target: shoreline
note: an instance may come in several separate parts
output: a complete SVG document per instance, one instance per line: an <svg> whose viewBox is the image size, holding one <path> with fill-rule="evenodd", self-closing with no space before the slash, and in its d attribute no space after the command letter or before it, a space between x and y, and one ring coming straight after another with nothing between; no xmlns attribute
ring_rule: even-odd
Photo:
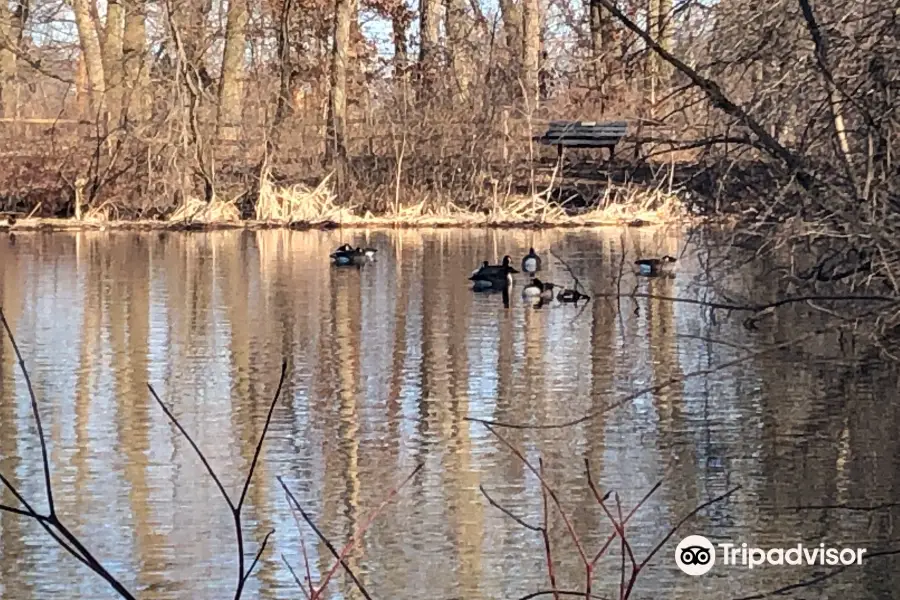
<svg viewBox="0 0 900 600"><path fill-rule="evenodd" d="M330 220L285 222L281 221L263 221L250 219L233 221L99 220L76 220L72 218L25 218L18 220L12 225L0 224L0 233L14 234L20 232L142 231L181 231L204 232L227 230L249 230L286 229L300 231L347 229L485 229L579 229L627 227L632 228L659 227L685 225L696 225L715 220L704 217L682 215L675 217L664 218L654 215L626 218L581 218L575 217L542 221L493 219L472 214L472 218L434 217L414 220L388 217L359 217L348 221L340 222Z"/></svg>

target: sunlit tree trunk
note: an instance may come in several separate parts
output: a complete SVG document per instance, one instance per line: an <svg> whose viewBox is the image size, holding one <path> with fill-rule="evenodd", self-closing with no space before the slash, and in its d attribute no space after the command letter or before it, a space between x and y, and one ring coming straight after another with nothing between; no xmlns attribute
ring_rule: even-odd
<svg viewBox="0 0 900 600"><path fill-rule="evenodd" d="M508 53L509 71L513 73L519 73L521 62L521 50L523 47L522 34L523 18L521 0L500 0L499 5L503 21L503 38Z"/></svg>
<svg viewBox="0 0 900 600"><path fill-rule="evenodd" d="M539 98L539 79L541 36L541 20L539 0L523 0L523 38L522 83L528 108L535 109Z"/></svg>
<svg viewBox="0 0 900 600"><path fill-rule="evenodd" d="M72 5L79 37L80 45L84 60L87 75L88 93L91 119L102 119L105 115L105 93L106 89L101 46L94 19L91 14L90 0L72 0Z"/></svg>
<svg viewBox="0 0 900 600"><path fill-rule="evenodd" d="M149 81L149 62L146 55L147 46L145 4L143 0L125 0L124 4L125 10L123 48L123 83L124 91L122 98L124 112L123 116L128 120L142 122L149 118L149 106L147 94Z"/></svg>
<svg viewBox="0 0 900 600"><path fill-rule="evenodd" d="M408 57L407 42L406 38L409 21L408 14L404 2L397 2L391 13L392 31L392 35L394 47L394 57L393 61L394 79L400 92L405 100L408 87Z"/></svg>
<svg viewBox="0 0 900 600"><path fill-rule="evenodd" d="M606 72L605 65L608 40L605 39L605 27L603 10L600 4L594 0L589 0L588 4L591 41L592 72L594 77L594 87L600 94L602 99L605 91L603 88L606 77Z"/></svg>
<svg viewBox="0 0 900 600"><path fill-rule="evenodd" d="M657 32L656 32L658 43L667 51L672 51L673 47L674 29L674 25L672 21L673 5L672 0L659 0L659 13L657 21ZM671 66L667 61L658 60L658 66L660 94L664 94L669 86L672 72Z"/></svg>
<svg viewBox="0 0 900 600"><path fill-rule="evenodd" d="M246 0L229 0L226 34L221 81L219 91L219 108L217 126L219 139L236 140L239 135L242 112L244 64L244 57L246 42L246 28L249 16Z"/></svg>
<svg viewBox="0 0 900 600"><path fill-rule="evenodd" d="M106 25L102 48L102 58L106 87L106 100L110 123L115 126L119 124L122 106L124 73L123 72L123 62L124 24L125 10L121 0L108 0Z"/></svg>
<svg viewBox="0 0 900 600"><path fill-rule="evenodd" d="M447 41L450 53L451 68L455 82L455 99L458 103L468 99L473 73L471 50L472 43L471 36L474 29L474 24L468 13L468 6L466 0L446 0L446 23Z"/></svg>
<svg viewBox="0 0 900 600"><path fill-rule="evenodd" d="M439 33L441 0L420 0L420 38L419 61L419 73L421 86L424 92L429 90L433 84L437 64L437 56L439 48Z"/></svg>
<svg viewBox="0 0 900 600"><path fill-rule="evenodd" d="M5 44L16 45L21 44L25 21L27 17L27 1L23 0L18 6L17 11L10 11L7 2L0 2L0 115L9 118L16 116L18 107L16 78L17 74L17 57L14 51Z"/></svg>
<svg viewBox="0 0 900 600"><path fill-rule="evenodd" d="M347 71L349 58L351 25L355 15L356 5L354 0L335 0L335 12L332 54L331 80L326 128L326 161L335 168L339 186L343 185L347 154L345 132L347 105L346 97Z"/></svg>
<svg viewBox="0 0 900 600"><path fill-rule="evenodd" d="M291 103L291 88L290 41L290 17L293 6L293 0L282 0L281 10L276 37L278 56L279 78L279 95L277 99L274 123L277 127L286 117Z"/></svg>
<svg viewBox="0 0 900 600"><path fill-rule="evenodd" d="M659 90L659 80L660 60L656 52L648 51L646 55L646 73L648 89L648 95L651 107L655 106L657 102ZM648 33L653 37L656 42L659 38L659 19L661 4L661 0L648 0L647 9Z"/></svg>

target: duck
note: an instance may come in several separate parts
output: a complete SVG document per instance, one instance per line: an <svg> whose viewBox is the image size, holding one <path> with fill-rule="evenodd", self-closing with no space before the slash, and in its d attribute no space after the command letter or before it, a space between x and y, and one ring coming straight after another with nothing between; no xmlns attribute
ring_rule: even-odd
<svg viewBox="0 0 900 600"><path fill-rule="evenodd" d="M527 255L523 257L521 265L522 267L522 271L531 274L535 273L541 270L541 259L535 252L534 248L532 247Z"/></svg>
<svg viewBox="0 0 900 600"><path fill-rule="evenodd" d="M359 266L373 259L377 250L373 248L365 248L359 247L355 248L345 243L329 256L337 266L343 266L354 265Z"/></svg>
<svg viewBox="0 0 900 600"><path fill-rule="evenodd" d="M477 268L472 271L471 276L474 276L480 272L481 270L486 268L490 266L489 261L485 260L480 267Z"/></svg>
<svg viewBox="0 0 900 600"><path fill-rule="evenodd" d="M537 278L533 278L531 283L523 289L522 294L523 298L539 298L543 300L551 300L553 296L552 291L555 286L555 284L547 282L543 282Z"/></svg>
<svg viewBox="0 0 900 600"><path fill-rule="evenodd" d="M582 300L590 300L589 296L573 289L566 288L560 291L557 295L557 300L561 303L576 303Z"/></svg>
<svg viewBox="0 0 900 600"><path fill-rule="evenodd" d="M511 259L508 255L503 258L501 265L493 265L485 264L470 276L469 280L473 281L473 289L477 291L496 290L507 290L512 286L513 282L512 274L520 272L511 267Z"/></svg>
<svg viewBox="0 0 900 600"><path fill-rule="evenodd" d="M674 263L678 260L668 255L658 258L645 258L636 260L634 264L638 267L638 274L653 277L663 275L669 275L673 273L674 269Z"/></svg>

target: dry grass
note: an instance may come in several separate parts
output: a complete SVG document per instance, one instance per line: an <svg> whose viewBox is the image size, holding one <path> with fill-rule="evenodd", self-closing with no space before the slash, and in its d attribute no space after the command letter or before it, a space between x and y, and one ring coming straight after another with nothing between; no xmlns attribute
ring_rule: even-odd
<svg viewBox="0 0 900 600"><path fill-rule="evenodd" d="M261 180L255 215L257 221L281 224L303 223L314 224L329 222L340 222L353 217L353 207L335 205L336 197L330 187L331 173L323 179L314 190L300 184L279 188L272 183L268 174L264 174Z"/></svg>
<svg viewBox="0 0 900 600"><path fill-rule="evenodd" d="M261 228L287 226L294 228L312 228L338 225L344 227L567 227L620 226L629 224L662 225L691 220L678 193L664 187L650 188L633 184L606 187L605 195L589 206L574 209L552 198L549 189L531 196L518 194L494 195L486 209L471 210L448 201L433 202L426 198L415 204L392 206L387 212L377 215L367 211L361 214L352 206L339 206L328 176L313 189L300 185L278 187L265 177L262 181L254 220L243 220L234 201L214 200L208 204L192 198L164 221L126 221L110 220L110 208L99 207L80 222L67 219L21 219L11 229L209 229L220 227Z"/></svg>
<svg viewBox="0 0 900 600"><path fill-rule="evenodd" d="M233 201L214 199L208 203L196 198L190 198L172 214L168 218L169 223L202 223L206 224L221 223L234 223L241 221L241 213Z"/></svg>

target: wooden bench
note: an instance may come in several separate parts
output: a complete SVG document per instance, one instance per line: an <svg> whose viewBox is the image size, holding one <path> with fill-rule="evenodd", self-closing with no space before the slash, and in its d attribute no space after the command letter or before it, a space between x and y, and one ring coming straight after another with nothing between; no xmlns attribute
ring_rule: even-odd
<svg viewBox="0 0 900 600"><path fill-rule="evenodd" d="M591 121L551 121L547 130L542 136L534 136L533 140L544 145L556 145L558 152L558 158L561 162L564 148L607 148L609 152L609 162L614 158L615 147L627 133L627 122L621 121L600 123Z"/></svg>

